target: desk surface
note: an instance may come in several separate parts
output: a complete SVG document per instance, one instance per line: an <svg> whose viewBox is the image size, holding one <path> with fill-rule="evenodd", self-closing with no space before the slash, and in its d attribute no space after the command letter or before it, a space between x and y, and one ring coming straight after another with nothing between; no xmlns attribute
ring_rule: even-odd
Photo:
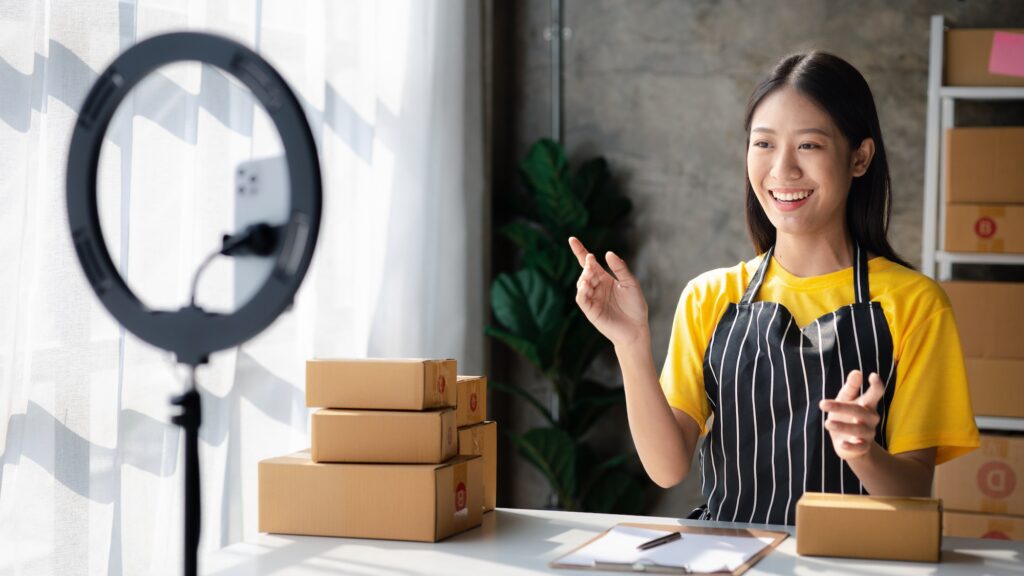
<svg viewBox="0 0 1024 576"><path fill-rule="evenodd" d="M420 574L525 575L554 573L570 576L589 572L549 568L547 564L618 522L639 522L734 527L739 525L663 518L513 509L499 509L485 515L482 526L434 544L392 541L260 534L256 539L230 546L205 557L199 571L207 576L279 575L306 576L333 574L377 575L382 574L416 575ZM1024 574L1024 542L944 538L942 563L935 564L804 557L796 555L794 538L788 538L777 548L745 574L808 575L842 574L943 575ZM790 527L772 527L777 530L793 533Z"/></svg>

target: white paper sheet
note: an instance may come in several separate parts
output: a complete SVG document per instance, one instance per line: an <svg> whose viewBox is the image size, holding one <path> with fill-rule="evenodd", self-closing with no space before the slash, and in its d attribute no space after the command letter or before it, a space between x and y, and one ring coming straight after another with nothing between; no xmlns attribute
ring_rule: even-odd
<svg viewBox="0 0 1024 576"><path fill-rule="evenodd" d="M722 571L733 571L774 541L772 537L749 537L699 534L683 532L681 539L646 550L637 550L638 545L668 533L668 531L647 529L620 525L612 528L601 538L558 560L560 564L579 566L593 566L603 563L628 564L645 563L668 567L685 568L694 573Z"/></svg>

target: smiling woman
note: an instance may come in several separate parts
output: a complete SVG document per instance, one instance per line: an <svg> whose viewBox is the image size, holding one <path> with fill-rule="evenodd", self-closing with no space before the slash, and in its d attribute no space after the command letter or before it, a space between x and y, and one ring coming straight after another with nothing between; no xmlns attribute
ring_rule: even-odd
<svg viewBox="0 0 1024 576"><path fill-rule="evenodd" d="M656 483L668 487L686 478L700 436L707 436L699 448L706 504L694 511L694 518L792 525L796 503L804 492L928 496L934 466L978 447L978 434L970 407L960 342L948 300L936 283L912 269L896 255L885 237L892 196L885 149L871 92L861 74L843 59L816 51L784 58L752 94L745 114L748 133L746 203L748 227L757 257L729 268L709 271L692 280L683 290L673 323L668 352L659 383L652 356L646 302L638 283L620 257L608 252L609 274L575 237L569 242L583 269L577 284L577 303L592 323L613 342L623 374L631 432L646 471Z"/></svg>

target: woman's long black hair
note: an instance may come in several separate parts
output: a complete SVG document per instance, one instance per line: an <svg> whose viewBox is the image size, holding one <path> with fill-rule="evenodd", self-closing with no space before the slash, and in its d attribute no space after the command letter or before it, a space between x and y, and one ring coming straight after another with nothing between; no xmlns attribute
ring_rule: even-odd
<svg viewBox="0 0 1024 576"><path fill-rule="evenodd" d="M851 237L864 249L907 267L913 267L898 256L888 242L887 233L892 204L890 175L878 117L871 91L863 76L845 60L825 52L814 51L784 57L769 75L756 88L749 99L745 115L748 148L753 113L764 98L782 87L790 86L825 110L848 141L851 150L857 149L865 138L873 138L875 153L865 174L852 180L846 208L846 220ZM749 235L757 253L762 253L776 242L776 230L761 207L748 177L746 181L746 214Z"/></svg>

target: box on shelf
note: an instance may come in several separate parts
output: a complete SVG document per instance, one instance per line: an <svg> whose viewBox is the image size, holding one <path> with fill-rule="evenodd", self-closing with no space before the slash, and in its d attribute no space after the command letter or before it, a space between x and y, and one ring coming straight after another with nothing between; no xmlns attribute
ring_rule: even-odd
<svg viewBox="0 0 1024 576"><path fill-rule="evenodd" d="M973 410L976 416L1009 417L1024 418L1024 360L1013 359L966 358L965 363L968 379Z"/></svg>
<svg viewBox="0 0 1024 576"><path fill-rule="evenodd" d="M308 450L287 456L268 459L259 462L259 531L290 534L403 540L432 542L480 525L482 516L482 460L478 457L459 456L441 464L329 464L312 462Z"/></svg>
<svg viewBox="0 0 1024 576"><path fill-rule="evenodd" d="M448 408L428 411L400 411L321 409L313 414L311 426L312 447L311 452L312 459L317 462L436 463L441 463L458 453L458 440L455 422L455 410Z"/></svg>
<svg viewBox="0 0 1024 576"><path fill-rule="evenodd" d="M415 359L317 359L306 362L306 396L307 406L329 408L402 410L420 410L455 406L456 361L452 359L439 360Z"/></svg>
<svg viewBox="0 0 1024 576"><path fill-rule="evenodd" d="M934 482L934 496L942 500L947 510L1017 515L1024 515L1024 437L989 434L982 434L979 449L936 467Z"/></svg>
<svg viewBox="0 0 1024 576"><path fill-rule="evenodd" d="M954 252L1024 253L1024 205L972 204L948 204L946 208L945 251Z"/></svg>
<svg viewBox="0 0 1024 576"><path fill-rule="evenodd" d="M1024 203L1024 155L1024 127L971 127L947 129L945 137L946 202L981 204L987 203L1004 204Z"/></svg>
<svg viewBox="0 0 1024 576"><path fill-rule="evenodd" d="M466 426L482 422L486 419L487 409L487 378L482 376L472 376L458 375L457 380L456 422L458 427Z"/></svg>
<svg viewBox="0 0 1024 576"><path fill-rule="evenodd" d="M850 557L886 560L902 560L924 562L938 562L940 552L942 503L935 499L921 498L904 498L807 492L803 494L796 507L796 531L797 553L801 555Z"/></svg>
<svg viewBox="0 0 1024 576"><path fill-rule="evenodd" d="M978 358L1024 359L1024 338L1019 337L1020 326L1024 326L1024 307L1019 303L1024 302L1024 283L997 282L949 281L940 283L949 298L954 312L964 356Z"/></svg>
<svg viewBox="0 0 1024 576"><path fill-rule="evenodd" d="M493 510L496 505L497 461L497 423L492 421L459 428L459 455L478 455L482 457L484 488L483 506L485 511Z"/></svg>
<svg viewBox="0 0 1024 576"><path fill-rule="evenodd" d="M993 42L996 32L1006 32L1014 34L1024 34L1024 29L950 29L945 32L944 40L945 52L943 78L943 84L947 86L1024 86L1024 77L992 73L988 71L993 48Z"/></svg>
<svg viewBox="0 0 1024 576"><path fill-rule="evenodd" d="M1024 517L956 512L946 511L943 518L943 532L944 536L1024 541Z"/></svg>

